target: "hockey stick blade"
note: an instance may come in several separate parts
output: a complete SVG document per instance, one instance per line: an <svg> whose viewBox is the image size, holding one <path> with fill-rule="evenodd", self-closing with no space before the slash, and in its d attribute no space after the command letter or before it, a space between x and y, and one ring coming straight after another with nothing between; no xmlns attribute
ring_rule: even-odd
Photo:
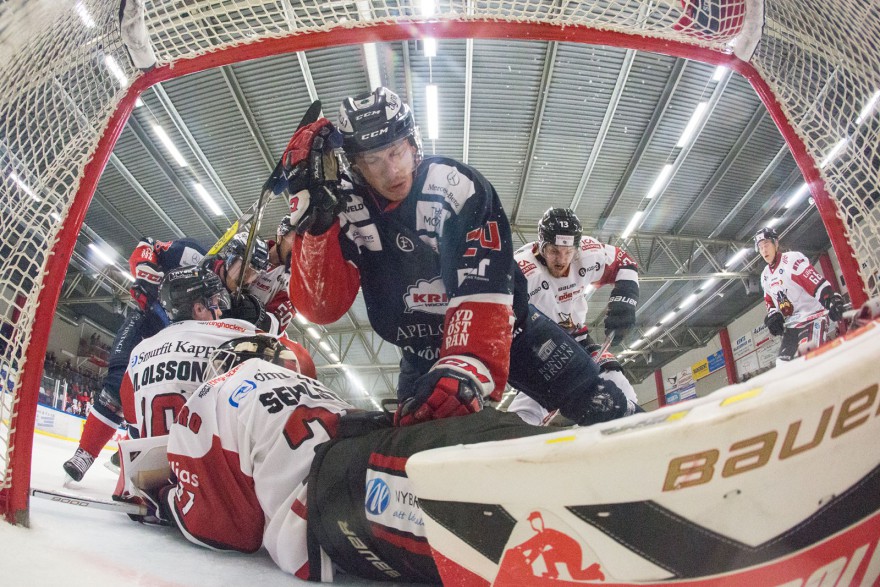
<svg viewBox="0 0 880 587"><path fill-rule="evenodd" d="M31 488L29 494L32 496L60 503L81 507L85 507L133 515L145 516L149 514L146 506L131 503L97 499L60 492L35 488Z"/></svg>

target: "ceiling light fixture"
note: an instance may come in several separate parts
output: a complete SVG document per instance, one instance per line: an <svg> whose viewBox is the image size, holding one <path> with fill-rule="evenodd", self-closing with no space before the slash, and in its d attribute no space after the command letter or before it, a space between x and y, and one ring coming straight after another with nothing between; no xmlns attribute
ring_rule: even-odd
<svg viewBox="0 0 880 587"><path fill-rule="evenodd" d="M636 212L624 231L621 235L620 239L627 239L630 235L635 229L645 212L640 210Z"/></svg>
<svg viewBox="0 0 880 587"><path fill-rule="evenodd" d="M193 185L196 192L197 192L204 202L215 216L219 216L223 214L222 210L200 182L194 182Z"/></svg>
<svg viewBox="0 0 880 587"><path fill-rule="evenodd" d="M423 48L425 57L430 58L436 57L437 53L437 39L428 37L423 39Z"/></svg>
<svg viewBox="0 0 880 587"><path fill-rule="evenodd" d="M829 152L820 164L820 168L824 168L840 154L844 149L849 142L849 138L844 138L839 141Z"/></svg>
<svg viewBox="0 0 880 587"><path fill-rule="evenodd" d="M320 339L321 335L319 331L312 327L308 327L306 330L309 335L310 336L314 339Z"/></svg>
<svg viewBox="0 0 880 587"><path fill-rule="evenodd" d="M785 209L788 209L794 206L801 201L806 194L809 193L809 189L808 185L804 182L798 189L789 199L784 206Z"/></svg>
<svg viewBox="0 0 880 587"><path fill-rule="evenodd" d="M713 82L718 82L722 80L726 76L729 71L727 67L722 65L722 66L717 66L713 74L712 79Z"/></svg>
<svg viewBox="0 0 880 587"><path fill-rule="evenodd" d="M95 243L90 243L89 247L95 254L95 255L105 263L110 265L114 264L114 260L111 256Z"/></svg>
<svg viewBox="0 0 880 587"><path fill-rule="evenodd" d="M126 88L129 84L129 80L115 59L112 55L106 55L104 59L105 64L108 69L116 78L122 88Z"/></svg>
<svg viewBox="0 0 880 587"><path fill-rule="evenodd" d="M437 140L439 136L439 106L438 89L435 84L428 84L426 87L426 102L427 110L428 132L428 136L430 140Z"/></svg>
<svg viewBox="0 0 880 587"><path fill-rule="evenodd" d="M725 268L729 268L739 261L748 253L749 249L745 248L741 249L728 260L725 264Z"/></svg>
<svg viewBox="0 0 880 587"><path fill-rule="evenodd" d="M153 124L152 127L154 132L173 159L177 162L179 166L184 167L188 166L187 162L173 143L168 135L162 127L157 124Z"/></svg>
<svg viewBox="0 0 880 587"><path fill-rule="evenodd" d="M863 108L858 117L856 121L856 125L861 125L870 115L873 111L877 104L880 99L880 90L878 90L871 97Z"/></svg>
<svg viewBox="0 0 880 587"><path fill-rule="evenodd" d="M10 172L8 176L11 179L29 196L37 202L42 202L41 198L37 196L29 186L17 176L14 172Z"/></svg>
<svg viewBox="0 0 880 587"><path fill-rule="evenodd" d="M706 111L708 107L708 102L704 101L699 103L696 107L689 121L681 135L676 145L676 147L682 148L689 144L695 135L696 129L704 119Z"/></svg>
<svg viewBox="0 0 880 587"><path fill-rule="evenodd" d="M659 193L668 180L673 168L673 164L666 164L661 171L646 196L647 199L651 199Z"/></svg>

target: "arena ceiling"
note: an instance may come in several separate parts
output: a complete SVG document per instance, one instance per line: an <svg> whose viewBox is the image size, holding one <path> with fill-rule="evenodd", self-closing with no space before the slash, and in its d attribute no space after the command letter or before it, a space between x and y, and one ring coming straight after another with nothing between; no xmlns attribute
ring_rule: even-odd
<svg viewBox="0 0 880 587"><path fill-rule="evenodd" d="M682 353L701 346L761 299L748 285L764 264L752 251L751 234L774 219L786 245L814 257L829 246L827 233L803 186L803 178L773 121L749 83L735 72L680 58L629 49L543 41L440 39L432 57L424 40L334 47L255 60L209 70L156 85L145 91L116 145L89 207L59 303L59 315L68 320L86 319L110 333L116 332L127 297L126 259L141 235L164 240L189 236L209 247L256 197L312 99L321 99L325 115L334 120L341 99L367 91L378 81L398 92L413 106L427 151L457 158L479 169L496 187L514 228L514 248L536 239L536 222L549 206L574 207L589 235L626 248L641 266L641 301L637 314L638 328L625 339L625 369L636 382ZM360 405L395 396L399 355L396 348L372 333L361 295L341 321L324 326L293 323L288 333L309 347L323 380ZM427 138L426 85L439 88L439 122L436 140ZM589 320L600 329L609 288L600 289L591 296ZM277 200L267 210L260 234L271 237L286 205ZM181 155L179 162L162 143L156 128L161 128ZM211 212L196 183L213 198L221 213ZM115 264L101 260L90 243L107 252Z"/></svg>

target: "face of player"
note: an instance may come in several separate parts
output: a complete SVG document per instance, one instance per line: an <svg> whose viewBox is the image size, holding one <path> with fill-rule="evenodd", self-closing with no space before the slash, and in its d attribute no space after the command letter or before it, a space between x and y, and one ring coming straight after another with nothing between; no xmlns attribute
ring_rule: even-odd
<svg viewBox="0 0 880 587"><path fill-rule="evenodd" d="M278 262L286 266L290 266L292 247L295 236L295 231L291 231L286 235L282 237L278 240L277 247Z"/></svg>
<svg viewBox="0 0 880 587"><path fill-rule="evenodd" d="M758 251L767 264L769 264L773 262L776 256L778 248L777 244L773 241L769 239L764 239L758 242Z"/></svg>
<svg viewBox="0 0 880 587"><path fill-rule="evenodd" d="M551 244L546 244L541 253L545 260L550 274L554 277L562 277L567 275L572 261L576 251L576 247L570 246L562 246Z"/></svg>
<svg viewBox="0 0 880 587"><path fill-rule="evenodd" d="M238 258L230 266L226 276L225 283L230 292L234 290L237 284L242 264L242 259ZM242 285L243 287L254 282L259 275L259 271L249 265L246 272Z"/></svg>
<svg viewBox="0 0 880 587"><path fill-rule="evenodd" d="M415 149L408 138L403 138L383 148L357 155L355 162L357 169L369 185L390 202L398 202L404 200L408 195L412 187L415 164Z"/></svg>
<svg viewBox="0 0 880 587"><path fill-rule="evenodd" d="M224 299L223 294L218 293L208 300L208 305L199 302L193 303L192 318L195 320L204 321L220 319L223 314L223 306L228 307L228 304L224 303Z"/></svg>

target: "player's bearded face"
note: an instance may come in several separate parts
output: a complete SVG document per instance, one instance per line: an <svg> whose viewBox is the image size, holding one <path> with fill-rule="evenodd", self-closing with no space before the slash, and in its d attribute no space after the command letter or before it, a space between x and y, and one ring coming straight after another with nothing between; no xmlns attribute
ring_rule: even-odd
<svg viewBox="0 0 880 587"><path fill-rule="evenodd" d="M575 247L571 246L563 246L548 244L543 247L542 255L546 262L549 271L553 277L564 277L567 273L575 253Z"/></svg>
<svg viewBox="0 0 880 587"><path fill-rule="evenodd" d="M233 289L237 283L242 265L242 259L238 258L230 267L227 276L227 285L229 289ZM259 275L259 271L249 265L246 271L242 285L243 286L253 283Z"/></svg>
<svg viewBox="0 0 880 587"><path fill-rule="evenodd" d="M766 263L770 264L775 259L778 247L771 239L763 239L758 244L758 251Z"/></svg>
<svg viewBox="0 0 880 587"><path fill-rule="evenodd" d="M412 187L415 164L415 149L407 138L403 138L383 148L358 155L355 161L358 170L370 186L386 199L393 202L401 201L406 198Z"/></svg>

